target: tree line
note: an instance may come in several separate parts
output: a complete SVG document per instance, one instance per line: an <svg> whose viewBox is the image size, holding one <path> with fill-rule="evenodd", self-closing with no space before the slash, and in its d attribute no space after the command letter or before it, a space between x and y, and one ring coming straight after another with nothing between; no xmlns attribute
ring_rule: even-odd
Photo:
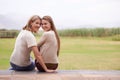
<svg viewBox="0 0 120 80"><path fill-rule="evenodd" d="M76 36L87 37L105 37L109 36L120 35L120 27L116 28L85 28L73 29L59 30L59 35L62 36L67 36L72 37Z"/></svg>
<svg viewBox="0 0 120 80"><path fill-rule="evenodd" d="M4 29L0 29L0 38L14 38L18 35L19 31L20 30L10 30Z"/></svg>
<svg viewBox="0 0 120 80"><path fill-rule="evenodd" d="M58 34L63 37L79 37L77 36L84 37L105 37L119 35L120 38L120 27L116 28L85 28L71 29L58 30ZM13 38L17 36L19 32L19 30L12 30L0 29L0 38ZM36 34L33 35L37 36L40 36L40 33Z"/></svg>

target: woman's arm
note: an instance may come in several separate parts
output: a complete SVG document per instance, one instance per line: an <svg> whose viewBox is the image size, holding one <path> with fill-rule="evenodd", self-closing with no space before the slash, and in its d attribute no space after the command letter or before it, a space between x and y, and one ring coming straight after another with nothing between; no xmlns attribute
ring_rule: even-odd
<svg viewBox="0 0 120 80"><path fill-rule="evenodd" d="M33 46L32 49L35 57L38 61L40 65L41 63L41 65L46 72L55 72L55 70L51 70L47 69L47 68L41 56L39 51L38 50L37 46Z"/></svg>
<svg viewBox="0 0 120 80"><path fill-rule="evenodd" d="M40 48L46 41L48 37L48 33L44 32L40 39L40 40L37 44L39 50Z"/></svg>

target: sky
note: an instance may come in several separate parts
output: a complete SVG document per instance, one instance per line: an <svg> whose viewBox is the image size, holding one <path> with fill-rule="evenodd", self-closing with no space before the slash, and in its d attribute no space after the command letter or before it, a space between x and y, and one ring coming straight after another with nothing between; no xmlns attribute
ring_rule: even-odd
<svg viewBox="0 0 120 80"><path fill-rule="evenodd" d="M21 26L24 26L32 15L38 15L41 17L48 15L52 17L54 22L56 26L56 28L60 29L71 28L80 28L85 27L89 28L96 27L120 27L120 0L0 0L0 16L4 16L4 17L0 19L3 19L7 17L7 18L9 17L8 23L12 23L12 27L4 26L6 25L2 23L1 22L0 27L11 28L15 29L19 28L19 29L23 27Z"/></svg>

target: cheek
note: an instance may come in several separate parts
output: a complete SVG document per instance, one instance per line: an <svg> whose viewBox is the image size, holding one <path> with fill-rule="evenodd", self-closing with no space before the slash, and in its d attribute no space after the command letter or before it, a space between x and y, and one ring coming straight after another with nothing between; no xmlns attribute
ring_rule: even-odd
<svg viewBox="0 0 120 80"><path fill-rule="evenodd" d="M50 28L48 29L51 29L51 25L47 26Z"/></svg>
<svg viewBox="0 0 120 80"><path fill-rule="evenodd" d="M33 29L31 30L36 30L38 28L33 25L31 28Z"/></svg>
<svg viewBox="0 0 120 80"><path fill-rule="evenodd" d="M35 30L38 30L40 28L38 27L34 27Z"/></svg>
<svg viewBox="0 0 120 80"><path fill-rule="evenodd" d="M31 27L34 28L35 26L34 22L33 24L32 22Z"/></svg>

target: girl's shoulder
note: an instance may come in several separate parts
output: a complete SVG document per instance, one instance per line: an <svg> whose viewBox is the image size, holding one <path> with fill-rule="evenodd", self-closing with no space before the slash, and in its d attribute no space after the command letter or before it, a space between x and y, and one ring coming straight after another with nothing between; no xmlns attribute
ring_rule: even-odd
<svg viewBox="0 0 120 80"><path fill-rule="evenodd" d="M43 36L50 36L54 35L54 31L47 31L43 33Z"/></svg>
<svg viewBox="0 0 120 80"><path fill-rule="evenodd" d="M49 35L54 33L54 31L50 30L51 31L47 31L42 34L44 34Z"/></svg>

